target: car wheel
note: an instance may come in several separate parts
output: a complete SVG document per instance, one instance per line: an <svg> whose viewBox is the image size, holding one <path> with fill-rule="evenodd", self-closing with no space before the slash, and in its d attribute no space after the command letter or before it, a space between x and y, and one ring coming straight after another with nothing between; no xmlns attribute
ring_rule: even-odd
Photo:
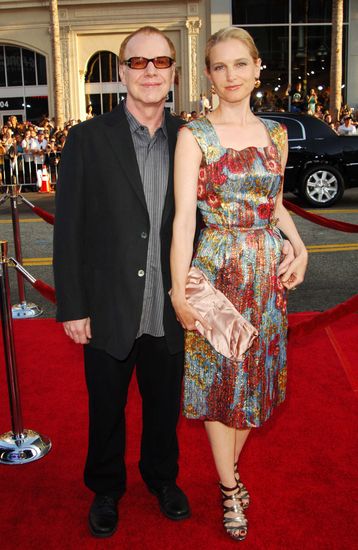
<svg viewBox="0 0 358 550"><path fill-rule="evenodd" d="M339 201L342 197L344 190L344 184L343 177L337 169L328 165L317 165L305 171L302 177L302 181L300 189L300 194L307 202L316 207L328 207Z"/></svg>

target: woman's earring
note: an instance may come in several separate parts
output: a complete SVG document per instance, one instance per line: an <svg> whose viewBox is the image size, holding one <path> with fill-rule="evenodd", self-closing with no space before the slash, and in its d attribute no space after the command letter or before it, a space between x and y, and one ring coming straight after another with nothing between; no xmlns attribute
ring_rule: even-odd
<svg viewBox="0 0 358 550"><path fill-rule="evenodd" d="M254 86L255 88L259 88L261 86L261 82L260 79L256 79L255 82Z"/></svg>
<svg viewBox="0 0 358 550"><path fill-rule="evenodd" d="M211 85L211 86L210 90L211 94L215 94L216 92L214 85Z"/></svg>

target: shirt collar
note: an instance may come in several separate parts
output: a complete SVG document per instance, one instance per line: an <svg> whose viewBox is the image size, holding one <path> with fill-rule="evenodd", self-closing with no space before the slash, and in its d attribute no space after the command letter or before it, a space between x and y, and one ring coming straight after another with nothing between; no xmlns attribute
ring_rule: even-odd
<svg viewBox="0 0 358 550"><path fill-rule="evenodd" d="M134 133L140 130L144 127L134 116L128 109L126 105L126 101L124 99L124 110L130 127L131 133ZM161 129L165 137L168 138L167 130L165 120L165 113L163 112L162 122L160 127L157 129Z"/></svg>

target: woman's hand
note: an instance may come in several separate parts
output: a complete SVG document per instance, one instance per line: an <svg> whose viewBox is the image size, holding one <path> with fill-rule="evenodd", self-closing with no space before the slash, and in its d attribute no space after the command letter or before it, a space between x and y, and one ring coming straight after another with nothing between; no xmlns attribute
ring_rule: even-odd
<svg viewBox="0 0 358 550"><path fill-rule="evenodd" d="M185 330L196 330L197 328L196 322L199 322L206 329L210 331L211 327L198 312L198 311L189 304L185 299L180 301L175 299L175 297L172 297L172 304L176 314L177 319Z"/></svg>
<svg viewBox="0 0 358 550"><path fill-rule="evenodd" d="M279 276L284 275L295 257L293 248L289 240L285 239L283 241L283 247L281 252L284 257L279 266L278 275Z"/></svg>
<svg viewBox="0 0 358 550"><path fill-rule="evenodd" d="M288 290L295 289L297 285L301 284L303 282L307 266L308 259L308 255L306 249L303 249L295 258L291 263L286 272L281 276L281 280L283 284Z"/></svg>

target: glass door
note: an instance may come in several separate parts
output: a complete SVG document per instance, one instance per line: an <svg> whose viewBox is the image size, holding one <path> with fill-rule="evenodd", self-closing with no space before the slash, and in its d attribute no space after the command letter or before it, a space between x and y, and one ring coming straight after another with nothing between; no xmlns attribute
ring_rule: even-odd
<svg viewBox="0 0 358 550"><path fill-rule="evenodd" d="M23 110L0 110L0 126L5 125L10 116L16 116L18 121L21 122L25 119L25 111Z"/></svg>

